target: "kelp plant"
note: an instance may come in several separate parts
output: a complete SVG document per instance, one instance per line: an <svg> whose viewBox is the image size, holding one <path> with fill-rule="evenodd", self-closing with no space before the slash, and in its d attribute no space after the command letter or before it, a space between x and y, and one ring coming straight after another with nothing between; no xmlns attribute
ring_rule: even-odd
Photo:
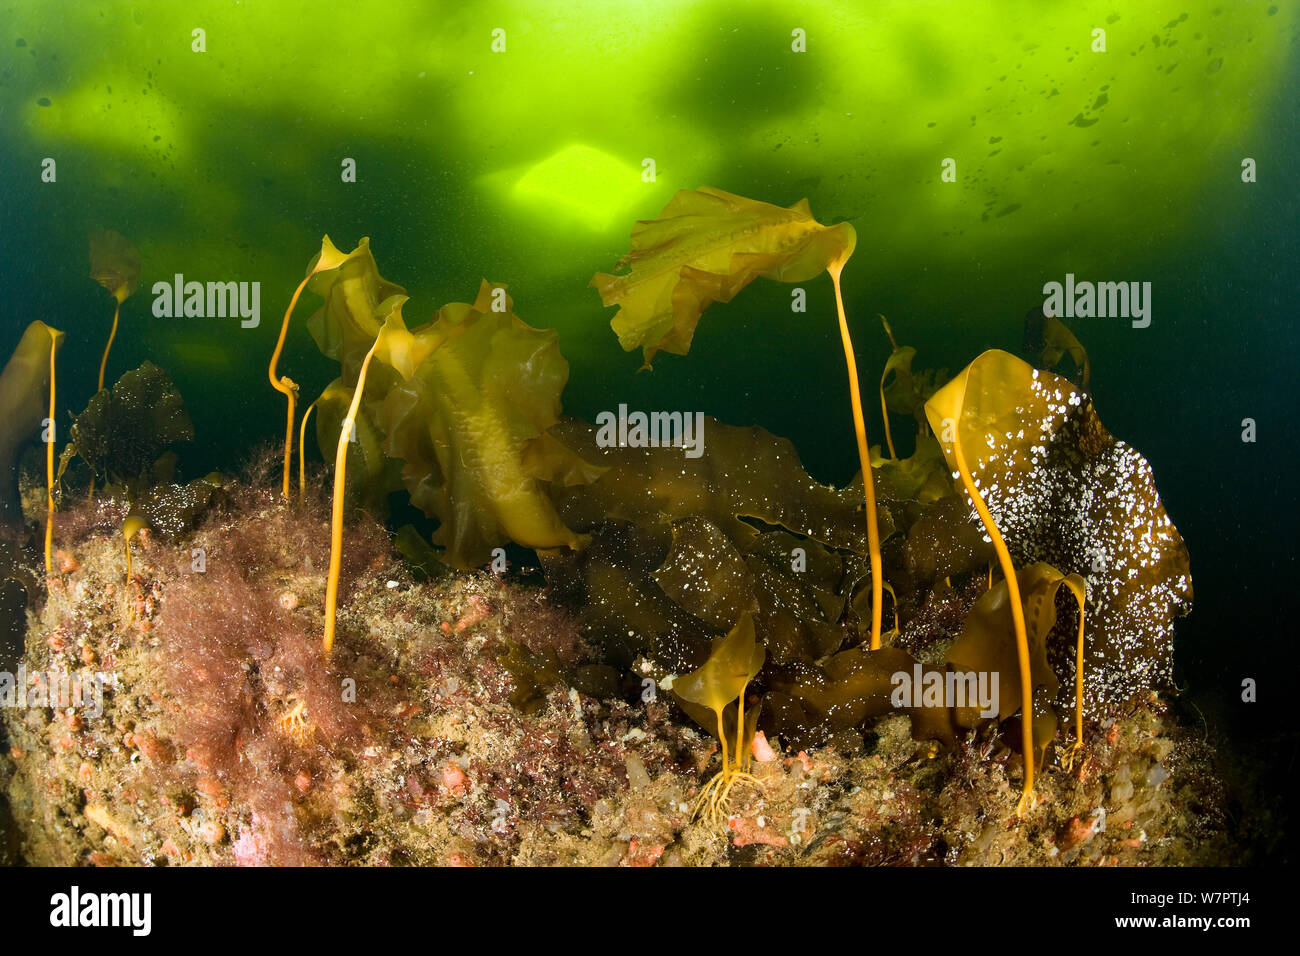
<svg viewBox="0 0 1300 956"><path fill-rule="evenodd" d="M0 430L0 468L5 468L16 486L18 452L33 433L38 431L46 446L46 520L44 538L44 565L47 573L52 570L52 547L55 505L56 476L54 462L56 391L56 357L65 337L64 333L38 320L30 323L13 354L0 375L0 406L6 409L8 421L6 427ZM15 500L17 488L0 490L0 520L19 517L20 509ZM44 410L46 385L48 385L48 414L42 419L39 414Z"/></svg>
<svg viewBox="0 0 1300 956"><path fill-rule="evenodd" d="M475 303L446 304L427 324L409 331L402 316L403 289L381 278L365 238L332 269L319 271L311 287L325 302L307 325L324 353L340 362L343 376L328 386L317 401L317 438L322 447L336 446L333 551L339 552L349 453L357 455L369 499L379 508L387 492L405 487L413 504L440 520L434 542L445 547L444 559L458 569L479 566L490 558L492 549L512 541L535 550L582 547L587 540L562 524L544 484L577 484L600 474L548 433L559 417L561 392L569 372L552 330L535 330L517 317L504 285L482 281ZM327 594L326 648L332 645L336 589Z"/></svg>
<svg viewBox="0 0 1300 956"><path fill-rule="evenodd" d="M18 524L22 520L18 497L19 455L32 437L40 432L49 394L53 394L51 357L50 351L55 338L62 335L38 320L29 324L0 374L0 407L5 410L4 420L0 424L0 524Z"/></svg>
<svg viewBox="0 0 1300 956"><path fill-rule="evenodd" d="M708 660L698 669L675 680L671 689L685 710L703 723L697 709L706 708L714 717L722 755L722 770L700 791L695 806L695 814L707 807L707 817L715 827L720 827L734 786L743 781L759 786L757 779L747 772L750 756L750 742L754 736L758 714L756 708L746 719L744 698L746 689L762 668L765 656L764 648L757 643L752 617L746 612L727 634L715 640ZM735 748L729 752L727 727L723 715L734 701L735 705L734 726Z"/></svg>
<svg viewBox="0 0 1300 956"><path fill-rule="evenodd" d="M811 746L893 711L909 715L914 737L955 744L960 735L992 719L1020 741L1026 770L1018 811L1031 805L1036 770L1057 730L1057 709L1073 704L1077 755L1083 720L1168 680L1172 622L1191 598L1186 551L1161 506L1144 459L1102 429L1087 395L1064 379L1000 352L988 352L937 392L943 374L911 371L912 351L896 346L882 383L884 411L916 417L919 436L911 458L878 457L863 470L864 487L882 483L876 535L864 535L851 490L819 485L805 473L792 444L763 430L706 422L710 439L697 458L670 447L609 447L587 423L559 417L568 370L553 331L533 329L517 317L504 285L483 280L473 303L450 303L423 327L406 328L404 290L380 276L366 240L308 284L325 302L307 322L312 336L342 372L315 401L317 443L335 452L332 575L341 554L346 500L382 513L388 493L405 488L412 503L440 522L433 538L448 566L479 567L508 541L536 550L555 598L578 607L586 637L615 670L640 662L660 679L675 676L674 697L723 745L722 768L700 795L696 808L717 822L745 775L749 742L758 723L789 745ZM745 234L746 201L714 191L668 208L682 213L637 227L629 276L596 279L628 311L627 346L685 351L702 310L758 275L788 278L840 271L852 246L849 226L830 236L803 208L758 207ZM934 640L909 629L929 601L954 606L953 574L985 573L995 557L1003 572L969 611L943 662L923 665L905 646L879 647L883 590L879 540L899 534L889 552L896 640ZM926 681L989 674L1005 689L994 708L893 699L893 675L918 668ZM564 670L516 653L503 662L521 688L565 679ZM1067 638L1058 630L1056 600L1062 584L1076 596L1080 619ZM870 577L874 632L869 643L857 626ZM333 642L338 591L327 594L327 650ZM788 233L768 221L785 217Z"/></svg>
<svg viewBox="0 0 1300 956"><path fill-rule="evenodd" d="M655 220L638 222L631 235L631 249L618 266L631 268L625 275L596 274L591 281L606 306L620 306L611 324L625 352L641 347L647 368L658 350L686 355L703 312L713 302L729 302L746 286L759 276L785 282L803 282L825 271L831 275L849 382L850 400L863 482L872 580L871 648L881 647L883 576L874 486L854 352L842 299L841 272L856 246L856 231L847 221L827 227L813 219L806 198L787 209L705 186L697 190L680 190Z"/></svg>
<svg viewBox="0 0 1300 956"><path fill-rule="evenodd" d="M115 309L110 333L100 363L96 391L103 391L108 357L117 332L121 306L135 290L139 283L141 264L139 253L129 240L116 231L107 230L93 234L90 238L90 277L106 289L115 299Z"/></svg>
<svg viewBox="0 0 1300 956"><path fill-rule="evenodd" d="M1058 690L1045 656L1048 649L1032 648L1024 616L1030 605L1015 565L1045 563L1035 578L1067 583L1078 599L1086 592L1093 624L1086 634L1081 621L1079 650L1060 666L1075 668L1073 701L1080 737L1086 704L1096 712L1170 678L1173 618L1187 611L1192 593L1186 548L1160 502L1145 459L1109 435L1098 420L1089 395L1060 376L1033 367L1004 351L992 350L984 353L926 403L926 413L946 457L982 522L998 556L1018 661L1017 699L1007 706L1020 708L1025 777L1019 811L1023 812L1033 798L1035 745L1033 689L1039 685L1030 652L1050 679L1041 681L1054 698ZM989 627L987 645L999 639ZM1000 596L991 591L985 598L997 603ZM1084 673L1085 659L1096 663Z"/></svg>

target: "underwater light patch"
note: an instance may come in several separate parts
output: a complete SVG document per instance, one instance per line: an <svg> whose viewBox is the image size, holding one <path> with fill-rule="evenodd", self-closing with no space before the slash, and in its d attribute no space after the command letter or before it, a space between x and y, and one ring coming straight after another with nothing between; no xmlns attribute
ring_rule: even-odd
<svg viewBox="0 0 1300 956"><path fill-rule="evenodd" d="M641 182L639 169L609 154L586 145L572 143L526 170L515 184L513 192L517 199L545 206L549 211L562 213L594 230L606 229L631 202Z"/></svg>

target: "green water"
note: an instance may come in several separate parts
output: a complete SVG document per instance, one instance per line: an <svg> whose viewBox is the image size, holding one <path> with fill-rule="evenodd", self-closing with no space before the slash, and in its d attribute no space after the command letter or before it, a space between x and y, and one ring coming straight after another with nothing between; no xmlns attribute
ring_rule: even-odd
<svg viewBox="0 0 1300 956"><path fill-rule="evenodd" d="M1224 0L1132 5L1109 2L656 3L446 4L351 3L325 13L312 3L80 3L0 2L0 253L4 256L3 341L13 343L29 320L41 319L69 334L60 363L61 409L79 410L88 399L111 316L110 299L87 277L86 236L97 228L121 230L143 253L143 285L124 307L109 380L148 358L168 369L187 401L198 435L180 461L189 476L226 466L283 432L283 404L264 376L284 305L325 232L345 249L368 235L384 276L407 287L413 325L446 302L472 300L481 278L507 282L522 319L557 330L571 369L564 411L588 419L623 402L634 408L702 411L734 424L758 423L793 440L816 478L843 483L858 469L829 280L807 282L808 313L791 314L789 287L761 281L705 315L689 357L661 356L652 373L636 374L640 356L622 353L589 278L625 254L633 221L654 218L677 190L706 184L785 206L806 197L821 222L853 221L860 241L843 277L865 383L873 382L890 349L874 316L883 312L922 365L959 369L986 347L1020 348L1022 315L1042 302L1044 283L1065 278L1152 282L1152 324L1139 330L1123 319L1077 319L1071 324L1091 353L1095 402L1106 426L1144 453L1192 555L1197 608L1178 628L1181 678L1243 736L1280 725L1280 687L1243 709L1239 681L1274 671L1288 633L1296 535L1294 372L1297 245L1297 4ZM237 320L155 318L151 285L179 273L188 280L261 282L261 325L243 330ZM309 400L338 373L307 335L310 293L298 309L281 365ZM881 435L878 404L867 394L868 432ZM1257 420L1258 442L1242 443L1241 421ZM1255 160L1258 181L1242 182L1244 159ZM45 159L55 160L56 182L41 181ZM343 182L344 160L355 161L356 182Z"/></svg>

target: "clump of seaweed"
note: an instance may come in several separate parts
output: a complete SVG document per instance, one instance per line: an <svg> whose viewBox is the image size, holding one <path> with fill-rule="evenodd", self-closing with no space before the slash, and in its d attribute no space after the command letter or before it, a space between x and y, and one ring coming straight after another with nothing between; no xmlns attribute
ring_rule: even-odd
<svg viewBox="0 0 1300 956"><path fill-rule="evenodd" d="M1044 516L1071 511L1061 500L1008 510L1000 492L1026 483L1019 471L998 481L985 448L988 428L1053 446L1056 473L1038 482L1040 489L1071 487L1095 474L1094 461L1114 450L1099 427L1049 428L1052 418L1081 399L1047 396L1002 353L987 353L942 389L944 374L913 370L914 351L896 343L879 383L882 413L907 413L917 420L917 447L903 460L887 430L888 455L869 458L838 275L855 244L851 226L822 227L802 204L785 210L706 188L678 194L660 219L636 227L626 275L593 279L606 303L621 306L613 324L625 348L685 353L704 308L729 299L757 276L800 281L826 270L832 274L851 385L867 515L865 541L852 489L820 487L802 471L792 447L758 429L733 429L711 421L709 449L684 461L669 448L604 448L588 425L560 418L559 396L568 372L551 333L533 330L517 319L503 285L484 281L475 303L446 305L425 327L407 330L402 289L380 277L366 241L308 283L326 303L307 323L323 352L339 361L344 374L315 401L321 447L336 447L333 554L339 560L345 497L362 488L359 500L382 513L384 496L399 486L439 524L433 540L449 565L467 569L509 541L537 550L554 591L580 609L585 634L605 663L624 668L645 654L658 674L681 673L706 666L717 642L746 615L765 660L752 677L767 703L764 727L811 743L901 709L911 717L914 735L950 743L979 721L965 704L897 703L888 692L891 674L912 668L940 684L973 665L953 658L922 664L902 647L910 622L932 599L967 615L959 630L977 662L997 661L1009 693L998 716L1008 729L1019 724L1025 767L1022 813L1057 720L1035 702L1035 686L1055 705L1074 704L1077 757L1085 709L1097 714L1097 679L1079 665L1102 634L1152 624L1133 603L1160 604L1162 589L1179 589L1176 565L1124 585L1079 558L1110 531L1090 518L1056 534L1024 531ZM1056 609L1026 624L1026 601L1046 610L1061 582L1079 594L1088 586L1119 589L1121 601L1091 597L1068 641L1072 694L1059 690L1065 642L1052 637ZM578 681L574 667L516 642L502 660L519 679L518 701L535 701L545 685ZM1008 627L991 624L976 638L969 597L953 602L977 573ZM1044 362L1069 354L1082 366L1087 355L1064 327L1047 321L1038 328ZM1019 576L1041 562L1052 571L1042 601L1020 594ZM895 628L882 634L883 594L890 591ZM1140 669L1127 675L1129 693L1152 686ZM332 639L333 587L326 601L326 648ZM1003 636L1013 650L1013 665L1000 666ZM986 543L968 520L972 504L983 525ZM1035 679L1030 658L1031 632L1041 675ZM724 759L724 778L737 771Z"/></svg>

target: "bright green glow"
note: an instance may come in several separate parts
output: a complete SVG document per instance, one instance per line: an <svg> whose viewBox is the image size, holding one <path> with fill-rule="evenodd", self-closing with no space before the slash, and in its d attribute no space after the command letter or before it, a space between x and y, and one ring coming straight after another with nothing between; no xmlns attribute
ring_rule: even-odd
<svg viewBox="0 0 1300 956"><path fill-rule="evenodd" d="M627 218L627 210L642 191L640 170L602 151L575 143L562 149L528 169L516 182L513 193L520 201L541 203L545 207L559 210L565 218L573 217L594 230L602 230Z"/></svg>
<svg viewBox="0 0 1300 956"><path fill-rule="evenodd" d="M454 286L487 262L511 267L503 281L557 280L578 291L625 243L633 219L654 217L675 190L709 184L785 205L807 195L820 219L854 218L859 232L858 276L905 274L921 262L941 276L946 259L987 263L990 283L1090 271L1121 279L1116 269L1191 227L1205 193L1239 189L1240 158L1254 155L1268 169L1267 127L1296 40L1297 4L1248 0L1182 0L1176 5L1087 0L881 0L860 4L817 3L574 0L565 4L399 4L378 0L331 5L295 0L264 4L199 0L187 4L83 1L54 8L46 0L12 0L5 12L9 39L0 51L1 98L15 155L60 158L78 148L105 161L60 169L60 182L98 196L114 185L153 234L132 237L167 266L240 278L279 268L289 281L353 199L338 177L339 159L355 154L362 190L385 182L388 205L372 206L364 226L380 249L421 234L421 224L465 217L483 227L460 242L415 249L443 265L438 275L401 277L413 287ZM940 183L940 162L955 159L959 181ZM190 51L194 27L207 29L207 53ZM807 53L791 51L792 28L806 30ZM492 29L506 29L507 52L492 53ZM656 160L657 182L640 182L640 163ZM1107 52L1092 53L1092 29L1105 28ZM560 226L538 255L539 228Z"/></svg>
<svg viewBox="0 0 1300 956"><path fill-rule="evenodd" d="M29 126L47 140L56 142L77 141L95 144L112 151L136 152L143 144L152 143L154 135L183 147L188 144L176 107L159 96L130 97L126 109L113 104L105 91L110 87L123 90L137 84L133 77L124 74L119 70L101 72L95 82L84 82L79 86L61 92L57 109L41 107L32 102L25 111ZM191 158L183 148L174 158L187 161Z"/></svg>

